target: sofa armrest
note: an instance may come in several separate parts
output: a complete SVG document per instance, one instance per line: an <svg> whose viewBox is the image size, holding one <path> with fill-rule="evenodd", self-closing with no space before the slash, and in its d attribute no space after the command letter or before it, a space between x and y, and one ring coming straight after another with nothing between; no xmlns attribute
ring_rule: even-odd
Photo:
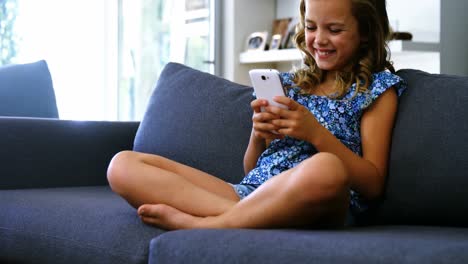
<svg viewBox="0 0 468 264"><path fill-rule="evenodd" d="M101 185L107 184L106 173L107 167L113 155L122 150L132 149L134 137L139 126L139 122L97 121L74 121L54 119L0 117L0 189L36 188L57 187Z"/></svg>

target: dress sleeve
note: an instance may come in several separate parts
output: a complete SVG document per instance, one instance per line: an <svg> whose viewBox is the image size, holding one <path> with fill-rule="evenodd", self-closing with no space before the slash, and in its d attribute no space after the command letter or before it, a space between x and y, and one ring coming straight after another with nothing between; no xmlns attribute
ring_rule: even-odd
<svg viewBox="0 0 468 264"><path fill-rule="evenodd" d="M405 81L400 77L387 71L384 71L373 75L374 79L369 89L369 93L365 96L367 97L364 103L362 108L366 108L370 105L382 94L391 87L395 88L399 98L405 90L407 86Z"/></svg>

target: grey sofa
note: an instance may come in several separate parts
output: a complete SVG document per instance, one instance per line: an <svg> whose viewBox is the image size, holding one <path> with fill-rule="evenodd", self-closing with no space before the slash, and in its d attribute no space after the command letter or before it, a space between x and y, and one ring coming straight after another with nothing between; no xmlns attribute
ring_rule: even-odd
<svg viewBox="0 0 468 264"><path fill-rule="evenodd" d="M244 229L222 230L186 230L167 232L141 223L132 207L110 190L106 178L106 168L112 156L120 150L130 149L163 155L210 172L231 182L239 181L242 176L242 157L248 141L251 127L249 102L252 98L252 89L171 62L166 66L151 98L142 123L131 122L70 121L55 119L0 117L0 262L25 263L468 263L468 77L434 75L414 70L403 70L398 72L408 83L408 88L400 99L398 118L394 128L388 180L385 197L373 210L357 219L357 225L339 230L250 230Z"/></svg>

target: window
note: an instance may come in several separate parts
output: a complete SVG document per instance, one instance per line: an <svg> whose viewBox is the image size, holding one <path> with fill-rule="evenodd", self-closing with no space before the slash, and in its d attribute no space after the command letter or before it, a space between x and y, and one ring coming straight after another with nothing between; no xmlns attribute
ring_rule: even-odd
<svg viewBox="0 0 468 264"><path fill-rule="evenodd" d="M164 65L171 61L183 63L201 70L214 73L214 20L214 0L77 0L3 0L17 2L17 14L14 28L18 36L16 57L10 62L23 63L45 59L49 65L57 98L60 117L64 119L93 120L138 120L142 118L148 100Z"/></svg>
<svg viewBox="0 0 468 264"><path fill-rule="evenodd" d="M131 120L140 119L144 113L147 103L160 72L167 62L179 62L206 72L214 73L214 37L211 28L214 5L214 0L179 0L173 1L151 0L120 0L121 19L119 25L120 44L119 49L119 90L118 99L120 120Z"/></svg>
<svg viewBox="0 0 468 264"><path fill-rule="evenodd" d="M18 7L16 0L0 0L0 65L10 64L16 55L17 49L17 35L15 34L14 27L16 20L17 15Z"/></svg>

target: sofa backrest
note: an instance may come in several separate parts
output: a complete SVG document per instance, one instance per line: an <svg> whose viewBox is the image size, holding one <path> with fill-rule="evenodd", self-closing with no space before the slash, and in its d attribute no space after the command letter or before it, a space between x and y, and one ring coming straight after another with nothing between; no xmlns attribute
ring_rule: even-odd
<svg viewBox="0 0 468 264"><path fill-rule="evenodd" d="M47 118L59 118L55 94L49 69L45 61L41 60L33 63L8 65L0 67L0 116L34 117Z"/></svg>
<svg viewBox="0 0 468 264"><path fill-rule="evenodd" d="M134 150L136 151L161 155L209 173L232 183L238 183L244 174L243 167L243 156L248 143L252 125L251 120L252 112L249 101L253 100L252 88L238 84L210 74L196 70L181 64L170 63L165 66L162 72L150 99L143 119L135 137Z"/></svg>
<svg viewBox="0 0 468 264"><path fill-rule="evenodd" d="M433 74L410 69L397 72L408 84L408 88L400 98L398 116L394 127L385 198L382 204L376 211L376 219L379 223L445 225L468 226L468 77Z"/></svg>

